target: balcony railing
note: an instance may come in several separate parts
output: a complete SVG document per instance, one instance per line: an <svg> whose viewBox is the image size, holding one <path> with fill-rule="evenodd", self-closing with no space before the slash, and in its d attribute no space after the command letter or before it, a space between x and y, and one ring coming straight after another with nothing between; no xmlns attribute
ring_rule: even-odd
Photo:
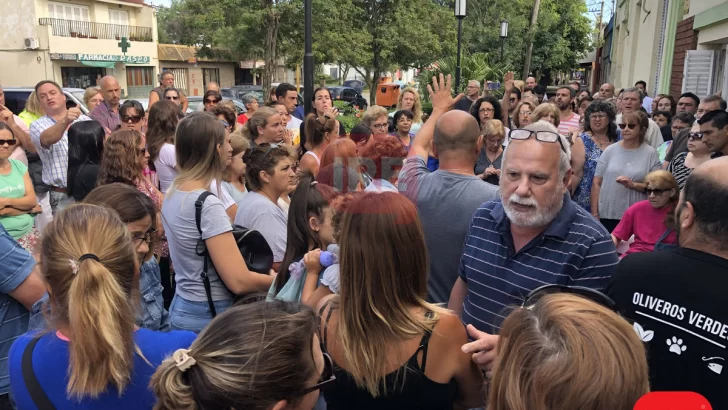
<svg viewBox="0 0 728 410"><path fill-rule="evenodd" d="M104 39L119 40L124 36L130 41L153 42L152 27L146 27L122 25L100 23L80 21L49 18L39 18L39 25L48 25L52 27L52 32L53 36L80 38L97 39Z"/></svg>

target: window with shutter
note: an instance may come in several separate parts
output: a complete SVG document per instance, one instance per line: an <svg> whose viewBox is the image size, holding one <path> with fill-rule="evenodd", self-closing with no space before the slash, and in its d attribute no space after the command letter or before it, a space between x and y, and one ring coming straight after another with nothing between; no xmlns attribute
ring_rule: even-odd
<svg viewBox="0 0 728 410"><path fill-rule="evenodd" d="M129 19L128 12L123 10L109 10L109 22L113 25L112 28L114 34L116 38L120 39L122 37L129 37L129 26L128 28Z"/></svg>
<svg viewBox="0 0 728 410"><path fill-rule="evenodd" d="M717 52L712 50L689 50L686 55L683 79L682 92L692 92L702 99L703 98L713 93L714 83L715 63L717 56Z"/></svg>

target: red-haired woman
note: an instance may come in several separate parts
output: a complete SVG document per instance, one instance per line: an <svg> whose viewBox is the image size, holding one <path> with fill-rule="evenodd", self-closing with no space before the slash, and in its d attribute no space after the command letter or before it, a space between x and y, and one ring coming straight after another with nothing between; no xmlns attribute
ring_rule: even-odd
<svg viewBox="0 0 728 410"><path fill-rule="evenodd" d="M366 187L365 191L374 192L381 192L386 191L399 192L395 185L397 181L399 172L403 165L403 160L407 155L407 151L405 147L397 137L391 136L384 137L377 137L374 142L362 154L362 165L366 172L372 179L371 183Z"/></svg>

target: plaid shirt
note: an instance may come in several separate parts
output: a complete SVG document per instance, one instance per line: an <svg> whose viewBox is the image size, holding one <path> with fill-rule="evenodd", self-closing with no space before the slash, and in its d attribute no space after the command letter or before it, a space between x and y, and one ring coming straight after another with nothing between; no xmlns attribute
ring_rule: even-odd
<svg viewBox="0 0 728 410"><path fill-rule="evenodd" d="M113 132L119 127L121 123L120 116L119 112L114 112L112 108L104 101L102 103L98 104L94 110L90 114L89 112L89 117L97 121L104 127Z"/></svg>
<svg viewBox="0 0 728 410"><path fill-rule="evenodd" d="M60 140L48 148L42 146L40 137L42 132L55 125L56 121L52 118L48 116L44 116L31 124L30 131L31 140L35 144L42 163L42 179L45 184L60 188L67 188L68 144L67 128ZM75 122L80 121L89 121L92 119L87 116L82 114Z"/></svg>

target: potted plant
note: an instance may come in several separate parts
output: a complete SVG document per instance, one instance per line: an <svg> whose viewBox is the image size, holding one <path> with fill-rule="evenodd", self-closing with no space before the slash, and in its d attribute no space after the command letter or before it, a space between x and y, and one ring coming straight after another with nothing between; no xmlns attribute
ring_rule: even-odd
<svg viewBox="0 0 728 410"><path fill-rule="evenodd" d="M74 31L71 31L70 34L71 37L76 38L78 35L78 33Z"/></svg>

